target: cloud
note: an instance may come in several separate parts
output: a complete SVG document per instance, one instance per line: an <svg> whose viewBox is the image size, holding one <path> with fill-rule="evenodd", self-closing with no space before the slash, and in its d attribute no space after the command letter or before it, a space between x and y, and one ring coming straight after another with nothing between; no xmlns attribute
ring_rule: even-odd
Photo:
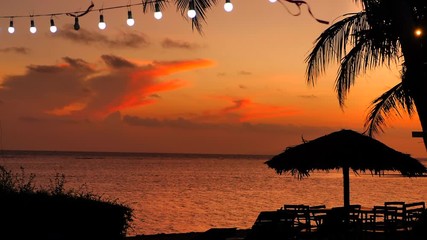
<svg viewBox="0 0 427 240"><path fill-rule="evenodd" d="M299 97L306 99L314 99L319 98L315 95L311 94L312 95L300 95Z"/></svg>
<svg viewBox="0 0 427 240"><path fill-rule="evenodd" d="M231 119L236 119L241 122L245 122L263 119L282 117L291 116L298 114L299 110L290 107L276 106L267 104L257 103L253 102L252 100L247 98L241 99L235 99L227 97L220 97L220 99L225 100L231 103L231 105L224 108L219 111L218 115L227 116Z"/></svg>
<svg viewBox="0 0 427 240"><path fill-rule="evenodd" d="M30 50L29 48L23 47L9 47L7 48L2 48L1 47L0 52L5 53L14 53L26 55L29 54Z"/></svg>
<svg viewBox="0 0 427 240"><path fill-rule="evenodd" d="M77 112L85 108L86 107L86 103L84 102L74 102L76 103L71 103L65 106L64 106L50 110L47 110L46 113L53 115L59 116L63 116L70 115L75 112Z"/></svg>
<svg viewBox="0 0 427 240"><path fill-rule="evenodd" d="M128 125L136 127L163 128L171 128L189 130L218 130L225 131L258 132L265 132L275 133L280 132L295 133L299 134L306 133L319 129L316 127L301 126L290 124L284 125L260 123L238 122L222 122L224 123L216 122L201 122L195 119L185 118L180 117L168 119L169 118L162 119L147 117L143 117L131 115L125 115L123 118L123 122Z"/></svg>
<svg viewBox="0 0 427 240"><path fill-rule="evenodd" d="M252 73L247 71L243 71L243 70L238 73L241 75L252 75Z"/></svg>
<svg viewBox="0 0 427 240"><path fill-rule="evenodd" d="M206 128L210 128L214 125L210 124L201 124L184 118L168 119L161 120L154 118L144 118L136 116L126 115L123 117L123 121L128 124L133 126L156 127L167 127L182 128L187 129Z"/></svg>
<svg viewBox="0 0 427 240"><path fill-rule="evenodd" d="M157 94L151 94L150 97L153 98L161 98L161 96Z"/></svg>
<svg viewBox="0 0 427 240"><path fill-rule="evenodd" d="M82 59L64 57L61 63L50 65L29 65L25 74L8 76L4 78L0 86L0 98L4 106L8 106L11 112L42 119L48 116L61 118L66 117L77 119L102 119L113 113L125 111L155 103L162 100L159 94L166 91L174 91L188 85L187 81L170 77L174 72L187 71L211 65L211 61L202 59L175 61L156 61L141 65L114 55L101 55L102 64L89 63Z"/></svg>
<svg viewBox="0 0 427 240"><path fill-rule="evenodd" d="M102 44L108 47L123 48L141 48L146 47L150 45L150 43L147 36L141 33L131 32L122 32L118 33L114 39L108 37L108 36L101 33L90 31L83 29L77 31L73 29L72 25L66 25L62 31L58 32L58 36L63 38L77 43L81 43L89 45L95 45Z"/></svg>
<svg viewBox="0 0 427 240"><path fill-rule="evenodd" d="M129 61L128 61L123 58L118 57L113 55L102 55L101 57L106 64L111 67L116 68L134 68L137 66Z"/></svg>
<svg viewBox="0 0 427 240"><path fill-rule="evenodd" d="M62 64L54 65L32 65L28 66L26 72L22 75L18 75L6 76L3 80L0 90L0 97L4 104L12 108L14 112L21 111L30 114L38 114L65 106L71 103L83 101L89 97L90 93L86 88L85 78L96 72L88 63L83 60L65 57Z"/></svg>
<svg viewBox="0 0 427 240"><path fill-rule="evenodd" d="M81 122L76 120L64 118L42 118L30 116L22 116L24 117L19 117L19 119L21 122L32 123L40 123L59 124L77 124Z"/></svg>
<svg viewBox="0 0 427 240"><path fill-rule="evenodd" d="M189 85L186 81L179 79L171 79L162 81L158 81L158 77L163 77L168 76L177 72L185 71L213 65L211 61L202 59L195 60L171 61L155 61L147 65L116 69L108 74L94 78L90 82L91 88L98 89L98 97L89 107L100 110L103 109L99 114L104 115L114 112L156 103L159 99L152 96L165 91L172 91Z"/></svg>
<svg viewBox="0 0 427 240"><path fill-rule="evenodd" d="M196 44L192 44L188 42L174 40L167 38L162 41L161 46L164 48L175 48L182 49L193 50L199 48L200 48L200 46Z"/></svg>

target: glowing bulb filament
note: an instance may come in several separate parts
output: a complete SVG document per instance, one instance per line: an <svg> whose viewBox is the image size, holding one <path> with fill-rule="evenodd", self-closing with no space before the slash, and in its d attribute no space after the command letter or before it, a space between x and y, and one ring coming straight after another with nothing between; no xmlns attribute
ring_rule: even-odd
<svg viewBox="0 0 427 240"><path fill-rule="evenodd" d="M37 32L37 28L35 26L34 20L31 20L30 25L30 32L33 34Z"/></svg>
<svg viewBox="0 0 427 240"><path fill-rule="evenodd" d="M156 1L155 6L155 11L154 15L155 19L160 20L162 17L162 12L160 10L159 2L158 4Z"/></svg>
<svg viewBox="0 0 427 240"><path fill-rule="evenodd" d="M11 34L15 32L14 23L13 25L13 20L10 20L10 24L8 28L8 32Z"/></svg>
<svg viewBox="0 0 427 240"><path fill-rule="evenodd" d="M53 19L50 19L50 29L51 33L53 33L57 32L57 27L56 27Z"/></svg>
<svg viewBox="0 0 427 240"><path fill-rule="evenodd" d="M187 14L189 18L193 18L196 17L196 12L194 7L194 3L193 0L191 0L189 3L189 9L187 13Z"/></svg>
<svg viewBox="0 0 427 240"><path fill-rule="evenodd" d="M129 9L128 14L127 24L128 26L132 26L136 23L135 22L132 16L132 13Z"/></svg>
<svg viewBox="0 0 427 240"><path fill-rule="evenodd" d="M106 27L106 23L105 23L103 14L100 15L100 20L98 24L99 29L104 30Z"/></svg>
<svg viewBox="0 0 427 240"><path fill-rule="evenodd" d="M227 12L231 12L233 9L233 3L232 5L231 0L226 0L226 1L224 5L224 10Z"/></svg>

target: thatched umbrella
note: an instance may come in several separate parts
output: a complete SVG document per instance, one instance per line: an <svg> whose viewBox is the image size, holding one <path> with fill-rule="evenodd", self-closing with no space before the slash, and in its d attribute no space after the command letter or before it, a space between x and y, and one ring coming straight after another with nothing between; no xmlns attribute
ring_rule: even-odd
<svg viewBox="0 0 427 240"><path fill-rule="evenodd" d="M376 175L381 175L386 171L399 171L402 175L411 177L424 175L427 171L426 167L416 159L407 154L401 153L370 137L351 130L341 130L295 146L289 147L283 152L273 157L269 160L265 162L269 167L274 169L280 174L288 172L299 178L309 176L312 171L319 170L325 170L342 169L343 175L344 199L344 207L348 208L350 202L349 169L352 169L355 173L368 171Z"/></svg>

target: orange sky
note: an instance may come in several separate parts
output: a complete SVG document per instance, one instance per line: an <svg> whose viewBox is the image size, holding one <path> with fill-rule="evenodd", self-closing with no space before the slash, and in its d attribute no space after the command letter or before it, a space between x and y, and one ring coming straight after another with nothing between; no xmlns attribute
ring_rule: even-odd
<svg viewBox="0 0 427 240"><path fill-rule="evenodd" d="M52 35L48 30L50 17L34 17L38 32L33 35L28 31L30 18L14 18L15 34L8 34L9 18L0 18L0 118L2 134L1 144L4 149L170 152L269 154L277 154L288 146L301 143L301 137L309 140L343 128L361 131L370 102L399 81L398 67L379 69L359 77L349 96L344 109L340 109L334 90L336 67L331 66L314 88L305 83L305 60L315 40L328 26L315 21L303 5L300 17L291 16L281 4L272 4L267 0L233 0L234 9L230 14L224 11L221 3L209 12L203 35L191 30L191 23L179 14L172 4L164 13L160 21L154 19L152 13L143 14L141 6L131 7L136 24L132 27L126 26L127 8L108 10L103 12L108 28L102 31L97 28L99 13L95 11L80 18L81 30L72 30L73 18L62 14L54 18L59 31ZM411 138L411 132L420 130L418 118L404 117L389 120L385 133L377 138L397 150L419 157L427 157L421 139ZM0 16L40 14L85 10L91 1L43 0L45 1L24 0L2 3ZM350 0L314 0L308 2L314 15L318 18L332 22L340 15L360 9ZM124 0L94 0L95 9L141 2ZM287 4L291 12L297 12L295 6Z"/></svg>

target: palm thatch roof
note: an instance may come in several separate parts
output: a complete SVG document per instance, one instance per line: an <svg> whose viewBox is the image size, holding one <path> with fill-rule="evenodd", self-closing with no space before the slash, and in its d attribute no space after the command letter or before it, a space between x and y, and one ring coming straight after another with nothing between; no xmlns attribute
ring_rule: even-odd
<svg viewBox="0 0 427 240"><path fill-rule="evenodd" d="M273 157L269 160L265 162L269 167L274 169L280 174L288 172L300 178L307 176L314 170L332 170L347 167L351 169L356 173L369 171L373 174L380 175L387 171L399 171L402 175L411 177L416 176L421 176L427 173L427 168L416 159L407 154L398 151L391 148L379 141L363 134L350 130L343 129L295 146L289 147L281 153Z"/></svg>

